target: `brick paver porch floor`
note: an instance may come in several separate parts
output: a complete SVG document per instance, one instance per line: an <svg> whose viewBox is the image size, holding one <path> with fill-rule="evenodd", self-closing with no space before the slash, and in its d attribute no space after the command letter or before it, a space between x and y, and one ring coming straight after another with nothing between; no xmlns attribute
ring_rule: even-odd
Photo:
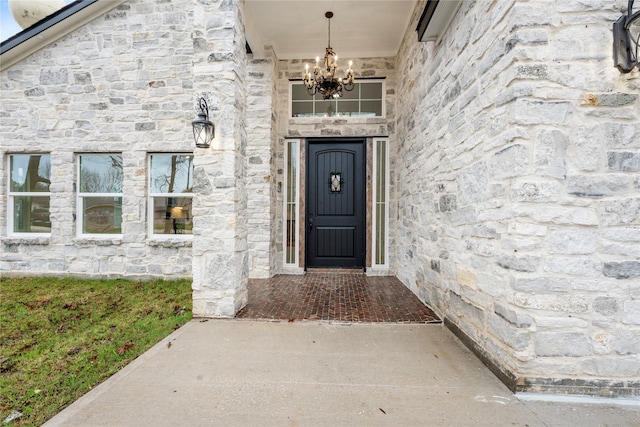
<svg viewBox="0 0 640 427"><path fill-rule="evenodd" d="M289 275L279 275L269 279L251 279L248 284L249 300L248 305L239 312L236 317L245 319L300 320L326 320L350 322L424 323L440 323L441 321L431 309L425 305L395 277L370 277L359 271L340 270L336 271L309 272L303 276Z"/></svg>

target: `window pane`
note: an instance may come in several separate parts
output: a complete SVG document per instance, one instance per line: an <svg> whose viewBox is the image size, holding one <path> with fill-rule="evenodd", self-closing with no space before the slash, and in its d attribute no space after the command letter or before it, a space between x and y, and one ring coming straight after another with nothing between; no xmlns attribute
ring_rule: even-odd
<svg viewBox="0 0 640 427"><path fill-rule="evenodd" d="M385 209L383 205L379 205L377 214L378 222L378 226L376 243L376 264L380 265L384 265L386 262L386 214Z"/></svg>
<svg viewBox="0 0 640 427"><path fill-rule="evenodd" d="M360 84L356 83L353 87L355 88L350 91L343 90L343 96L339 99L344 100L358 100L360 96L359 95L359 88Z"/></svg>
<svg viewBox="0 0 640 427"><path fill-rule="evenodd" d="M338 103L338 114L343 116L358 115L359 105L359 101L344 101L340 100Z"/></svg>
<svg viewBox="0 0 640 427"><path fill-rule="evenodd" d="M192 234L192 201L191 197L179 197L175 198L167 197L152 197L153 209L153 234Z"/></svg>
<svg viewBox="0 0 640 427"><path fill-rule="evenodd" d="M313 98L307 93L306 87L302 84L292 84L292 100L305 100Z"/></svg>
<svg viewBox="0 0 640 427"><path fill-rule="evenodd" d="M155 193L191 193L193 186L193 155L154 154L151 157L151 173L150 192Z"/></svg>
<svg viewBox="0 0 640 427"><path fill-rule="evenodd" d="M13 199L13 232L51 233L51 224L49 216L49 197L14 196Z"/></svg>
<svg viewBox="0 0 640 427"><path fill-rule="evenodd" d="M315 116L327 116L331 117L335 115L336 111L336 102L332 100L323 100L315 103Z"/></svg>
<svg viewBox="0 0 640 427"><path fill-rule="evenodd" d="M83 228L82 232L88 234L121 234L122 202L122 197L82 197L83 205L82 209L83 221Z"/></svg>
<svg viewBox="0 0 640 427"><path fill-rule="evenodd" d="M382 99L382 83L362 83L361 86L361 99Z"/></svg>
<svg viewBox="0 0 640 427"><path fill-rule="evenodd" d="M292 117L309 117L313 115L313 102L293 102L292 107Z"/></svg>
<svg viewBox="0 0 640 427"><path fill-rule="evenodd" d="M80 155L80 192L85 193L121 193L123 176L122 165L122 155L109 154L111 155Z"/></svg>
<svg viewBox="0 0 640 427"><path fill-rule="evenodd" d="M382 101L361 101L361 111L360 115L365 116L382 116Z"/></svg>
<svg viewBox="0 0 640 427"><path fill-rule="evenodd" d="M11 192L49 192L50 178L50 155L12 155L10 158L10 172L11 176L10 189Z"/></svg>

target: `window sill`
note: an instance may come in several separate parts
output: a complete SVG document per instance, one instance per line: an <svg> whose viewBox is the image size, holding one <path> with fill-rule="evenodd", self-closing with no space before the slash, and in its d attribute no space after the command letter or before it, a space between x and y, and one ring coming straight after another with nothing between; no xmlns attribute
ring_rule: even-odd
<svg viewBox="0 0 640 427"><path fill-rule="evenodd" d="M192 238L182 238L177 238L179 239L171 238L152 238L147 241L148 245L153 247L176 248L188 247L192 247Z"/></svg>
<svg viewBox="0 0 640 427"><path fill-rule="evenodd" d="M2 243L6 245L50 245L50 236L40 236L36 237L28 236L20 237L16 236L7 237L2 239Z"/></svg>
<svg viewBox="0 0 640 427"><path fill-rule="evenodd" d="M76 246L81 247L100 246L104 246L121 245L122 241L121 237L112 238L84 238L80 237L82 238L77 238L72 241Z"/></svg>
<svg viewBox="0 0 640 427"><path fill-rule="evenodd" d="M387 119L383 116L378 116L374 117L289 117L289 124L297 125L306 124L332 124L336 125L343 124L387 124Z"/></svg>

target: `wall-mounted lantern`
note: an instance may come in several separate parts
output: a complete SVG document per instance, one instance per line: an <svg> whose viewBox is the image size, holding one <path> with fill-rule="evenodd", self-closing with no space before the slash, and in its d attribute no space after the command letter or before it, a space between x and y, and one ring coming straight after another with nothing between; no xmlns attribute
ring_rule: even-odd
<svg viewBox="0 0 640 427"><path fill-rule="evenodd" d="M627 13L619 18L613 25L614 45L613 43L614 65L623 73L630 73L635 66L640 67L639 49L640 41L640 10L633 11L634 0L629 0Z"/></svg>
<svg viewBox="0 0 640 427"><path fill-rule="evenodd" d="M192 122L193 132L194 133L195 145L200 148L209 148L212 141L215 135L215 128L213 123L208 119L208 106L204 98L199 98L199 107L200 111L198 114L198 118Z"/></svg>

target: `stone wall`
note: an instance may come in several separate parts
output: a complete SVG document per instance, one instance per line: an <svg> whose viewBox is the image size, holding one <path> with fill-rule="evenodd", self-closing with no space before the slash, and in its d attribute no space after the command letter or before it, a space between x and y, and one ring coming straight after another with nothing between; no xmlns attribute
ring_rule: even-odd
<svg viewBox="0 0 640 427"><path fill-rule="evenodd" d="M269 58L251 60L248 65L247 96L247 122L248 126L247 171L248 210L247 215L249 260L250 276L254 278L267 278L272 276L275 270L275 263L273 259L275 255L274 231L275 227L275 205L272 201L274 185L271 177L274 176L272 154L275 138L275 131L276 125L274 112L275 65L276 61L272 50L268 50Z"/></svg>
<svg viewBox="0 0 640 427"><path fill-rule="evenodd" d="M0 74L2 92L0 120L0 201L0 236L2 247L0 270L2 274L72 275L102 277L191 277L191 240L168 241L149 239L147 231L147 154L155 152L191 152L194 146L189 123L195 117L192 89L194 43L192 39L193 9L178 1L145 1L131 0L65 37L43 48ZM76 236L76 153L113 152L122 153L124 162L123 235L117 239L87 239ZM6 211L8 154L51 153L51 234L49 238L8 237Z"/></svg>
<svg viewBox="0 0 640 427"><path fill-rule="evenodd" d="M293 60L279 60L277 68L277 99L278 137L275 155L276 182L284 182L285 161L284 157L286 138L299 138L304 152L305 138L322 137L370 137L381 136L388 137L390 145L389 152L391 164L390 190L393 196L395 179L395 148L397 144L395 127L396 103L396 81L395 58L353 58L353 65L356 81L360 78L384 78L386 91L386 117L354 118L335 117L315 118L291 118L289 109L290 105L290 80L301 80L305 63L313 63L313 59ZM282 272L283 256L283 233L282 226L284 195L283 191L276 194L275 203L277 223L276 228L276 237L277 253L275 261L277 271ZM390 245L394 245L395 233L395 207L390 209ZM302 165L301 179L304 179L304 165ZM367 264L372 254L367 253ZM304 267L302 258L300 267ZM305 213L302 208L301 215Z"/></svg>
<svg viewBox="0 0 640 427"><path fill-rule="evenodd" d="M545 1L506 0L489 2L464 1L441 43L419 43L411 23L398 56L397 74L407 77L398 82L397 132L400 150L398 156L398 278L446 318L446 322L514 389L609 395L640 395L640 164L640 73L622 75L613 67L611 25L626 8L626 1ZM413 17L416 23L423 6L422 1Z"/></svg>
<svg viewBox="0 0 640 427"><path fill-rule="evenodd" d="M216 137L210 148L196 149L195 156L193 271L193 312L195 316L216 317L232 317L248 302L247 285L249 273L249 261L247 235L248 226L247 161L249 131L247 127L247 83L251 81L247 75L248 60L244 35L243 5L241 0L229 0L195 5L194 22L194 91L208 100L212 120L217 126Z"/></svg>

